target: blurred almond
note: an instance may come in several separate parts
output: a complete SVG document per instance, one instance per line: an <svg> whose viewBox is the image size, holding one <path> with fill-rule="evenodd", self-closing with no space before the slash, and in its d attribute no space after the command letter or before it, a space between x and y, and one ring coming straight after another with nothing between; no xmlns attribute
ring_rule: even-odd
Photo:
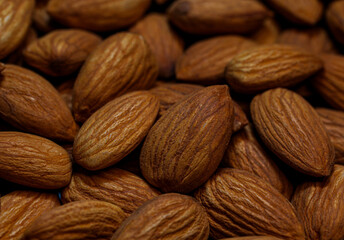
<svg viewBox="0 0 344 240"><path fill-rule="evenodd" d="M60 95L67 105L71 112L72 110L72 100L73 88L75 81L76 80L72 78L64 82L57 87L57 89L60 94Z"/></svg>
<svg viewBox="0 0 344 240"><path fill-rule="evenodd" d="M50 0L36 0L36 4L34 9L32 18L32 22L35 28L40 31L46 33L54 30L58 27L57 24L48 13L47 10L47 5L49 1Z"/></svg>
<svg viewBox="0 0 344 240"><path fill-rule="evenodd" d="M238 237L230 238L220 239L223 240L282 240L282 239L271 236L250 236L246 237Z"/></svg>
<svg viewBox="0 0 344 240"><path fill-rule="evenodd" d="M261 27L251 35L251 38L255 41L260 44L271 44L275 43L277 39L280 32L280 28L277 22L274 18L269 18L265 19Z"/></svg>
<svg viewBox="0 0 344 240"><path fill-rule="evenodd" d="M236 132L240 130L246 126L249 123L247 117L245 113L242 109L240 105L234 101L233 100L234 109L234 113L233 128L233 132Z"/></svg>
<svg viewBox="0 0 344 240"><path fill-rule="evenodd" d="M344 22L343 24L344 18L344 1L332 1L328 6L326 12L326 18L327 24L333 35L339 43L344 44Z"/></svg>

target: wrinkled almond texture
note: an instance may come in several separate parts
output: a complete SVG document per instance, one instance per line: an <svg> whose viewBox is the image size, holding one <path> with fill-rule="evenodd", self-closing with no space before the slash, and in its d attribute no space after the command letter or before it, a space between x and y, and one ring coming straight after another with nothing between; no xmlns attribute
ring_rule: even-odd
<svg viewBox="0 0 344 240"><path fill-rule="evenodd" d="M344 10L344 1L332 1L329 5L326 11L326 16L327 24L330 29L336 40L342 44L344 44L344 22L343 24L344 18L344 14L343 16Z"/></svg>

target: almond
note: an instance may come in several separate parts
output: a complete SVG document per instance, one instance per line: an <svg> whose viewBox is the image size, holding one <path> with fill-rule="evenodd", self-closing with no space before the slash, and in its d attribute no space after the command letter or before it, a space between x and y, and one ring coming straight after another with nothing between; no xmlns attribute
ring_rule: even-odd
<svg viewBox="0 0 344 240"><path fill-rule="evenodd" d="M64 82L57 87L57 89L60 95L67 105L71 112L72 110L72 100L73 88L75 81L76 80L72 78Z"/></svg>
<svg viewBox="0 0 344 240"><path fill-rule="evenodd" d="M23 240L50 239L67 239L71 240L88 239L97 239L101 240L110 239L110 238L125 218L124 214L119 207L109 203L100 201L77 201L60 206L44 213L35 220L25 232Z"/></svg>
<svg viewBox="0 0 344 240"><path fill-rule="evenodd" d="M0 178L26 186L44 189L57 189L65 186L70 182L72 170L72 164L68 154L64 149L55 143L47 139L34 135L18 132L0 132Z"/></svg>
<svg viewBox="0 0 344 240"><path fill-rule="evenodd" d="M316 112L310 104L299 95L286 89L276 88L265 92L254 97L251 103L251 114L253 122L261 138L267 147L282 160L295 169L309 175L318 176L327 176L331 174L334 158L334 149L324 125Z"/></svg>
<svg viewBox="0 0 344 240"><path fill-rule="evenodd" d="M321 69L323 65L321 59L310 53L301 50L291 46L285 45L276 44L272 45L264 45L238 54L228 63L225 74L226 79L229 85L237 92L249 94L276 87L286 87L295 85L306 79Z"/></svg>
<svg viewBox="0 0 344 240"><path fill-rule="evenodd" d="M156 60L149 47L143 38L137 34L122 32L109 37L100 44L89 56L79 73L74 86L73 105L73 109L76 120L83 123L90 115L111 100L130 91L145 89L152 87L158 74L158 68Z"/></svg>
<svg viewBox="0 0 344 240"><path fill-rule="evenodd" d="M32 18L32 22L35 28L40 31L46 33L54 30L58 27L56 22L53 21L52 17L48 14L47 9L47 5L49 1L50 0L36 0L36 4L34 9Z"/></svg>
<svg viewBox="0 0 344 240"><path fill-rule="evenodd" d="M343 37L344 31L344 26L343 22L344 18L343 16L344 10L344 1L332 1L328 6L327 10L326 11L326 18L327 24L333 35L339 43L344 44L344 35Z"/></svg>
<svg viewBox="0 0 344 240"><path fill-rule="evenodd" d="M245 113L239 104L234 101L233 100L234 112L233 128L233 132L236 132L240 130L246 126L249 123L247 117Z"/></svg>
<svg viewBox="0 0 344 240"><path fill-rule="evenodd" d="M265 19L261 27L251 35L251 39L255 41L260 44L272 44L276 42L279 34L280 32L280 28L277 22L274 18L269 18Z"/></svg>
<svg viewBox="0 0 344 240"><path fill-rule="evenodd" d="M238 237L230 238L220 239L223 240L282 240L282 239L271 236L250 236L246 237Z"/></svg>
<svg viewBox="0 0 344 240"><path fill-rule="evenodd" d="M298 186L293 197L292 202L301 220L302 220L307 237L306 239L313 240L340 240L344 238L344 230L343 226L344 220L344 166L339 165L335 165L332 175L322 181L312 182L306 182Z"/></svg>
<svg viewBox="0 0 344 240"><path fill-rule="evenodd" d="M228 87L224 85L218 85L205 88L191 95L172 107L153 125L146 138L141 151L140 164L142 174L149 183L165 192L173 192L171 191L186 193L191 191L203 184L214 172L218 166L223 156L225 149L229 142L232 131L233 117L233 105L228 91Z"/></svg>
<svg viewBox="0 0 344 240"><path fill-rule="evenodd" d="M204 240L208 239L209 231L209 226L206 215L204 210L196 200L189 196L173 193L161 195L158 197L147 202L137 210L128 218L124 221L113 236L111 240L134 240L138 239L142 240L161 239L173 239L184 240L188 239L199 240Z"/></svg>

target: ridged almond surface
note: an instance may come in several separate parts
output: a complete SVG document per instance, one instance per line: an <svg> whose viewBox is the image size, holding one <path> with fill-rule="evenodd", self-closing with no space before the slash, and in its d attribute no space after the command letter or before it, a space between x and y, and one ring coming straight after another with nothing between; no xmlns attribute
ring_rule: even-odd
<svg viewBox="0 0 344 240"><path fill-rule="evenodd" d="M224 160L225 166L233 168L245 170L250 172L260 177L269 183L285 196L285 197L289 199L293 191L293 188L291 184L284 174L275 163L275 159L269 154L263 148L258 141L255 135L254 130L251 126L246 126L245 128L237 133L233 136L224 156Z"/></svg>
<svg viewBox="0 0 344 240"><path fill-rule="evenodd" d="M277 44L272 45L265 45L237 54L228 64L225 73L225 77L229 85L237 92L249 94L276 87L286 87L295 85L306 79L321 69L323 65L321 59L312 54L292 46Z"/></svg>
<svg viewBox="0 0 344 240"><path fill-rule="evenodd" d="M248 236L246 237L238 237L230 238L220 239L223 240L282 240L281 238L277 238L272 236Z"/></svg>
<svg viewBox="0 0 344 240"><path fill-rule="evenodd" d="M259 27L263 22L265 18L271 15L270 11L266 7L256 0L177 0L172 3L168 10L168 14L170 21L183 31L194 34L213 34L236 33L246 33L251 32Z"/></svg>
<svg viewBox="0 0 344 240"><path fill-rule="evenodd" d="M34 135L18 132L0 132L0 178L23 185L36 188L47 189L56 189L67 186L70 181L72 172L72 163L67 152L61 147L55 143L47 139Z"/></svg>
<svg viewBox="0 0 344 240"><path fill-rule="evenodd" d="M275 43L280 33L280 27L278 23L273 17L265 19L265 20L260 28L255 31L250 37L251 39L260 44L271 44Z"/></svg>
<svg viewBox="0 0 344 240"><path fill-rule="evenodd" d="M175 73L175 64L177 60L183 53L184 43L182 38L178 36L176 32L171 28L165 15L156 13L151 13L144 18L138 22L129 31L142 35L147 42L155 56L158 62L159 68L159 77L166 78L172 77Z"/></svg>
<svg viewBox="0 0 344 240"><path fill-rule="evenodd" d="M344 166L339 165L335 165L332 175L322 181L307 182L298 186L293 197L292 202L303 224L308 240L340 240L344 239Z"/></svg>
<svg viewBox="0 0 344 240"><path fill-rule="evenodd" d="M108 31L121 29L134 23L141 17L151 4L151 0L73 0L50 0L47 7L48 13L56 20L67 26L86 29L93 31Z"/></svg>
<svg viewBox="0 0 344 240"><path fill-rule="evenodd" d="M205 185L198 189L195 194L197 200L205 207L208 217L210 225L210 234L213 238L218 239L229 237L256 235L272 235L287 240L304 240L305 238L302 226L291 203L280 193L266 181L246 171L237 169L221 169L207 181Z"/></svg>
<svg viewBox="0 0 344 240"><path fill-rule="evenodd" d="M324 125L313 107L304 99L299 95L289 90L281 88L276 88L255 96L250 105L252 119L261 139L269 149L273 152L282 160L295 169L309 175L318 176L329 176L332 170L335 152Z"/></svg>
<svg viewBox="0 0 344 240"><path fill-rule="evenodd" d="M106 240L110 239L113 234L125 218L126 217L120 208L112 204L101 201L77 201L60 206L44 213L33 222L33 223L25 232L23 240L43 240L47 239L54 240L60 240L65 239L72 240L89 239Z"/></svg>
<svg viewBox="0 0 344 240"><path fill-rule="evenodd" d="M109 202L121 208L126 215L128 216L145 202L159 195L159 192L148 185L143 179L132 173L118 168L112 168L96 172L92 172L80 171L74 172L70 183L62 192L61 196L62 202L67 203L67 202L85 200L97 200Z"/></svg>
<svg viewBox="0 0 344 240"><path fill-rule="evenodd" d="M15 127L22 130L56 140L69 141L73 140L79 128L75 122L71 113L66 104L57 91L49 82L37 74L27 69L18 66L7 64L9 65L1 65L5 68L0 74L0 117Z"/></svg>
<svg viewBox="0 0 344 240"><path fill-rule="evenodd" d="M176 67L176 76L178 80L199 83L218 83L223 82L225 68L228 63L234 56L243 51L256 46L254 42L246 38L234 35L229 35L227 36L220 36L200 41L190 46L178 61Z"/></svg>
<svg viewBox="0 0 344 240"><path fill-rule="evenodd" d="M209 224L204 210L200 204L196 200L189 196L173 193L161 195L158 197L147 202L137 210L128 218L124 221L113 236L111 240L150 240L154 239L175 240L173 239L184 240L190 239L197 240L204 240L208 239L209 231Z"/></svg>
<svg viewBox="0 0 344 240"><path fill-rule="evenodd" d="M67 30L55 30L33 42L25 48L23 53L26 61L29 65L34 67L47 74L53 76L62 76L71 74L78 70L89 54L101 42L101 38L94 34L83 30L73 29Z"/></svg>
<svg viewBox="0 0 344 240"><path fill-rule="evenodd" d="M106 168L118 162L135 149L148 133L149 130L153 125L159 110L159 99L147 91L136 91L124 95L111 101L97 111L83 124L75 139L73 147L73 158L78 164L89 170L97 170Z"/></svg>
<svg viewBox="0 0 344 240"><path fill-rule="evenodd" d="M344 14L344 1L332 1L328 6L327 10L326 11L326 16L327 24L332 33L336 39L336 40L342 44L344 44Z"/></svg>
<svg viewBox="0 0 344 240"><path fill-rule="evenodd" d="M215 171L221 160L231 137L233 120L233 104L229 92L228 87L224 85L218 85L205 88L191 95L172 107L154 124L145 140L144 144L141 151L140 162L141 171L146 180L153 185L165 192L179 192L186 193L191 191L203 184Z"/></svg>
<svg viewBox="0 0 344 240"><path fill-rule="evenodd" d="M0 20L1 24L0 29L0 59L4 58L10 53L16 49L24 39L27 32L30 26L31 22L31 18L35 3L35 0L0 0Z"/></svg>
<svg viewBox="0 0 344 240"><path fill-rule="evenodd" d="M0 239L5 240L19 240L22 236L26 228L38 217L44 212L50 209L60 206L57 194L47 193L43 193L31 191L25 191L22 190L18 191L14 191L0 198L0 205L1 210L0 219Z"/></svg>
<svg viewBox="0 0 344 240"><path fill-rule="evenodd" d="M145 89L152 87L158 74L158 68L156 60L148 45L143 38L143 37L137 34L122 32L109 37L100 44L89 56L81 69L74 86L73 105L73 111L77 121L83 122L94 112L111 100L130 91Z"/></svg>

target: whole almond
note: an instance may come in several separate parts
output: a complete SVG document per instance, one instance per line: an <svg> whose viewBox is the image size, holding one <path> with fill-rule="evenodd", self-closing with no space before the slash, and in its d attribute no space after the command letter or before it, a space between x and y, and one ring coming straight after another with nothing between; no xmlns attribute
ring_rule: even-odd
<svg viewBox="0 0 344 240"><path fill-rule="evenodd" d="M1 211L0 220L0 238L4 240L7 239L16 240L20 240L26 228L38 217L44 212L48 210L56 207L60 205L57 194L47 193L34 192L34 191L21 190L19 191L14 191L0 198Z"/></svg>
<svg viewBox="0 0 344 240"><path fill-rule="evenodd" d="M73 110L76 120L83 123L90 115L111 100L130 91L145 89L152 87L158 74L158 68L156 60L149 47L143 38L137 34L123 32L110 36L99 45L90 55L84 64L75 82L73 100Z"/></svg>
<svg viewBox="0 0 344 240"><path fill-rule="evenodd" d="M203 184L213 173L218 166L231 137L233 120L233 105L229 94L228 87L224 85L218 85L205 88L191 95L172 107L154 124L145 140L144 144L141 151L140 162L141 171L146 180L153 185L165 192L179 192L186 193L191 191Z"/></svg>
<svg viewBox="0 0 344 240"><path fill-rule="evenodd" d="M110 203L99 201L77 201L60 206L44 213L33 222L25 232L23 240L38 240L49 239L53 240L62 239L76 240L83 239L89 239L106 240L110 238L125 218L124 214L120 208Z"/></svg>
<svg viewBox="0 0 344 240"><path fill-rule="evenodd" d="M71 113L66 104L57 91L49 82L37 74L27 69L18 66L7 64L9 65L1 65L5 68L0 74L0 117L15 127L22 130L56 140L67 141L73 141L74 137L79 129L73 118Z"/></svg>
<svg viewBox="0 0 344 240"><path fill-rule="evenodd" d="M270 11L263 5L259 2L255 0L177 0L172 3L168 10L168 14L170 21L183 31L194 34L213 34L236 33L248 33L258 28L263 22L265 18L271 15Z"/></svg>
<svg viewBox="0 0 344 240"><path fill-rule="evenodd" d="M61 196L62 202L67 203L67 202L85 200L99 200L111 203L121 208L127 217L145 202L158 196L160 193L151 187L141 178L130 172L116 168L112 168L96 172L92 172L80 171L74 172L70 183L62 192Z"/></svg>
<svg viewBox="0 0 344 240"><path fill-rule="evenodd" d="M74 0L50 0L47 6L48 13L56 20L61 23L70 27L82 28L93 31L107 31L121 29L135 23L144 13L148 8L150 6L151 0L115 0L117 1L109 0L88 0L84 1Z"/></svg>
<svg viewBox="0 0 344 240"><path fill-rule="evenodd" d="M323 65L321 59L312 54L291 46L278 44L266 45L242 52L237 55L228 63L225 74L225 77L229 85L237 92L249 94L276 87L286 87L295 85L301 82L321 69Z"/></svg>
<svg viewBox="0 0 344 240"><path fill-rule="evenodd" d="M101 42L101 38L94 34L83 30L73 29L69 29L67 30L55 30L33 42L25 48L23 53L26 61L29 65L34 67L47 74L53 76L62 76L71 74L78 70L89 54Z"/></svg>
<svg viewBox="0 0 344 240"><path fill-rule="evenodd" d="M344 31L344 26L343 22L344 18L343 16L344 10L344 1L332 1L329 5L326 11L326 16L327 24L333 35L339 43L344 44L344 35L343 37Z"/></svg>
<svg viewBox="0 0 344 240"><path fill-rule="evenodd" d="M0 1L0 20L1 24L0 29L0 59L4 58L10 53L14 51L21 43L23 41L31 23L31 16L34 8L35 2L34 0L13 0L9 1Z"/></svg>
<svg viewBox="0 0 344 240"><path fill-rule="evenodd" d="M334 149L324 125L316 112L310 104L299 95L289 90L281 88L277 88L265 92L254 97L251 103L251 114L253 122L258 132L260 137L268 148L286 163L297 170L309 175L318 176L329 176L332 170L334 158Z"/></svg>
<svg viewBox="0 0 344 240"><path fill-rule="evenodd" d="M339 165L335 165L332 175L322 181L304 183L298 186L293 197L292 202L304 226L307 237L306 239L313 240L342 240L344 237L344 230L343 226L344 220L344 166Z"/></svg>
<svg viewBox="0 0 344 240"><path fill-rule="evenodd" d="M173 193L161 195L147 202L137 210L128 218L124 221L113 236L111 240L131 240L172 239L185 240L189 239L198 240L204 240L208 239L209 231L209 224L204 210L200 204L196 200L189 196Z"/></svg>
<svg viewBox="0 0 344 240"><path fill-rule="evenodd" d="M265 19L261 27L254 32L250 37L251 39L260 44L272 44L276 42L279 34L280 34L280 28L277 22L274 18L269 18Z"/></svg>

